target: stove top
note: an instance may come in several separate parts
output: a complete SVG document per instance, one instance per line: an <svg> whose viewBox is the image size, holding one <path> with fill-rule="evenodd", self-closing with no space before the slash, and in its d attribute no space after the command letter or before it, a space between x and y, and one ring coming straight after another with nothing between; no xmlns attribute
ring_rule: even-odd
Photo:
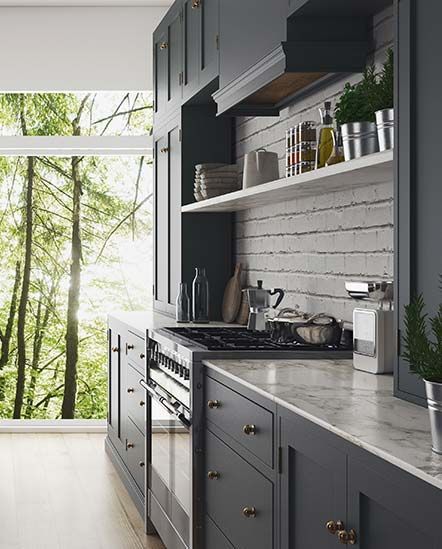
<svg viewBox="0 0 442 549"><path fill-rule="evenodd" d="M280 343L271 339L269 332L254 332L245 328L189 327L172 327L163 329L164 332L171 334L209 351L286 351L290 352L297 351L314 351L323 350L328 352L350 350L345 347L324 346L310 345L293 342L294 343Z"/></svg>

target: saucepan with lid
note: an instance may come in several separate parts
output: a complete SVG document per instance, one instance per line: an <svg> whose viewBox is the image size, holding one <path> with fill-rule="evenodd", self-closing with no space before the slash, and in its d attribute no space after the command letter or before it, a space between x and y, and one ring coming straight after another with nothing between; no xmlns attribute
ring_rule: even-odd
<svg viewBox="0 0 442 549"><path fill-rule="evenodd" d="M312 315L307 314L295 309L286 308L281 310L275 318L268 320L268 325L272 339L281 343L291 343L295 342L303 344L322 346L339 346L342 334L343 322L330 315L323 313L319 313Z"/></svg>

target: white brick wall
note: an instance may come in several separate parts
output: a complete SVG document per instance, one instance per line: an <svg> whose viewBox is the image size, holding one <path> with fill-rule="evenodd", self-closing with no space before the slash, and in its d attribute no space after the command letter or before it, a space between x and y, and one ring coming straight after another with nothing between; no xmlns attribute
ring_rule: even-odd
<svg viewBox="0 0 442 549"><path fill-rule="evenodd" d="M256 284L257 279L263 279L265 287L280 287L286 290L285 306L299 305L302 309L314 312L326 311L351 322L354 302L346 296L344 285L345 279L388 278L393 277L393 181L341 193L333 192L313 197L304 197L287 202L252 209L236 214L235 233L236 258L245 267L246 283ZM242 118L237 120L237 160L242 165L246 153L262 147L279 154L281 176L285 170L285 130L304 120L318 120L318 109L326 99L336 101L343 87L345 79L285 109L279 117L259 118ZM391 12L387 10L374 20L373 58L377 64L384 60L386 49L392 44L393 28ZM361 76L350 79L356 82Z"/></svg>

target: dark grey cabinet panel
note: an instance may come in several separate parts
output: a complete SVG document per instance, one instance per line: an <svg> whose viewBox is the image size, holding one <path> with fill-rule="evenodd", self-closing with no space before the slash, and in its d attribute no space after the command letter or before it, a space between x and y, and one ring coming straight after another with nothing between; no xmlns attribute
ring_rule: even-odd
<svg viewBox="0 0 442 549"><path fill-rule="evenodd" d="M209 517L206 514L204 524L205 522L205 547L212 549L235 549L232 545Z"/></svg>
<svg viewBox="0 0 442 549"><path fill-rule="evenodd" d="M256 470L213 434L206 431L206 512L225 535L236 549L272 549L274 545L274 528L273 517L275 496L273 483ZM219 478L209 478L209 474L219 474Z"/></svg>
<svg viewBox="0 0 442 549"><path fill-rule="evenodd" d="M169 194L170 196L168 209L169 213L169 305L174 306L176 301L179 285L181 281L181 266L182 262L181 251L181 238L182 234L181 221L181 152L180 127L177 122L169 132Z"/></svg>
<svg viewBox="0 0 442 549"><path fill-rule="evenodd" d="M182 65L183 61L182 54L182 12L180 8L171 12L171 20L168 26L168 101L167 108L169 112L176 108L180 105L182 96Z"/></svg>
<svg viewBox="0 0 442 549"><path fill-rule="evenodd" d="M199 85L199 63L200 41L200 4L195 0L184 0L183 7L184 43L183 53L184 51L183 92L183 99L186 100L196 93Z"/></svg>
<svg viewBox="0 0 442 549"><path fill-rule="evenodd" d="M126 462L129 471L142 494L145 495L145 468L146 470L145 461L145 436L135 425L129 417L127 423Z"/></svg>
<svg viewBox="0 0 442 549"><path fill-rule="evenodd" d="M220 87L222 88L239 76L273 50L279 44L286 39L287 11L288 11L287 0L277 0L256 2L256 0L222 0L220 6Z"/></svg>
<svg viewBox="0 0 442 549"><path fill-rule="evenodd" d="M359 459L350 457L348 469L348 529L354 529L357 536L356 547L367 549L414 549L419 548L434 549L442 547L442 536L439 521L442 498L441 491L423 483L417 479L399 471L395 475L381 474L369 463L364 463Z"/></svg>
<svg viewBox="0 0 442 549"><path fill-rule="evenodd" d="M141 432L146 432L146 416L145 412L146 408L146 395L145 391L140 384L140 380L144 378L144 376L128 362L127 367L126 398L127 406L126 405L127 415L135 424Z"/></svg>
<svg viewBox="0 0 442 549"><path fill-rule="evenodd" d="M168 39L166 30L164 25L161 25L154 35L154 42L153 46L154 56L154 93L155 115L158 116L164 112L167 104L168 74Z"/></svg>
<svg viewBox="0 0 442 549"><path fill-rule="evenodd" d="M200 76L200 87L202 88L219 75L219 46L220 42L219 31L219 0L201 0L201 31Z"/></svg>
<svg viewBox="0 0 442 549"><path fill-rule="evenodd" d="M130 331L126 331L126 339L125 350L127 358L132 364L136 368L138 369L141 374L144 374L146 369L145 352L145 340L141 337Z"/></svg>
<svg viewBox="0 0 442 549"><path fill-rule="evenodd" d="M280 420L282 456L280 484L281 544L281 549L292 549L335 548L338 540L326 530L327 521L342 521L345 525L346 517L346 475L347 457L345 453L326 443L324 439L310 431L307 423L293 414L285 414Z"/></svg>
<svg viewBox="0 0 442 549"><path fill-rule="evenodd" d="M434 69L435 53L442 50L442 37L438 23L442 15L442 4L438 2L420 2L416 0L402 0L396 2L397 25L396 60L396 109L398 121L395 140L397 166L395 181L395 239L396 307L398 327L404 333L404 307L415 293L423 293L430 314L434 314L441 300L441 293L439 289L439 276L442 272L442 255L439 250L442 233L440 222L442 198L442 186L440 182L440 137L438 137L440 92L442 84L442 74ZM395 375L397 396L426 405L424 386L419 378L409 373L408 364L399 356Z"/></svg>
<svg viewBox="0 0 442 549"><path fill-rule="evenodd" d="M169 255L169 221L168 217L169 203L168 135L164 134L155 141L155 205L154 209L155 229L154 247L155 267L155 274L154 278L155 290L155 300L161 303L168 304L169 279L168 275L169 269L168 259Z"/></svg>
<svg viewBox="0 0 442 549"><path fill-rule="evenodd" d="M124 442L123 438L124 434L122 412L122 385L123 387L122 371L121 335L118 330L118 326L111 326L108 330L108 435L118 452L123 456L124 450Z"/></svg>
<svg viewBox="0 0 442 549"><path fill-rule="evenodd" d="M206 416L208 421L213 423L238 442L245 448L271 467L273 466L274 444L274 417L273 413L239 394L228 387L207 376L206 381L206 389L207 409Z"/></svg>

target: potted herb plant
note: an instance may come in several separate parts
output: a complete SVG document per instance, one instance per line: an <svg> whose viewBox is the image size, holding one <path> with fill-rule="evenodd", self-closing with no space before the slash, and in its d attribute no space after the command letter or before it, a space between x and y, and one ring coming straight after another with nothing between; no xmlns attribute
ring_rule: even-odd
<svg viewBox="0 0 442 549"><path fill-rule="evenodd" d="M361 81L353 85L346 83L343 92L336 105L335 112L336 121L341 127L344 149L345 160L349 160L379 151L378 129L376 124L377 116L389 131L394 117L391 107L393 106L393 51L389 50L387 60L380 75L376 71L375 65L371 65L366 68ZM388 144L385 138L382 142L384 149Z"/></svg>
<svg viewBox="0 0 442 549"><path fill-rule="evenodd" d="M388 49L387 59L383 66L382 72L379 77L378 88L378 109L375 113L380 150L382 151L393 148L394 144L394 60L393 49Z"/></svg>
<svg viewBox="0 0 442 549"><path fill-rule="evenodd" d="M423 379L425 384L432 437L432 448L435 453L442 454L442 305L441 303L435 316L429 317L425 311L425 305L423 297L419 295L412 300L410 304L405 307L405 315L404 358L409 363L411 371Z"/></svg>

